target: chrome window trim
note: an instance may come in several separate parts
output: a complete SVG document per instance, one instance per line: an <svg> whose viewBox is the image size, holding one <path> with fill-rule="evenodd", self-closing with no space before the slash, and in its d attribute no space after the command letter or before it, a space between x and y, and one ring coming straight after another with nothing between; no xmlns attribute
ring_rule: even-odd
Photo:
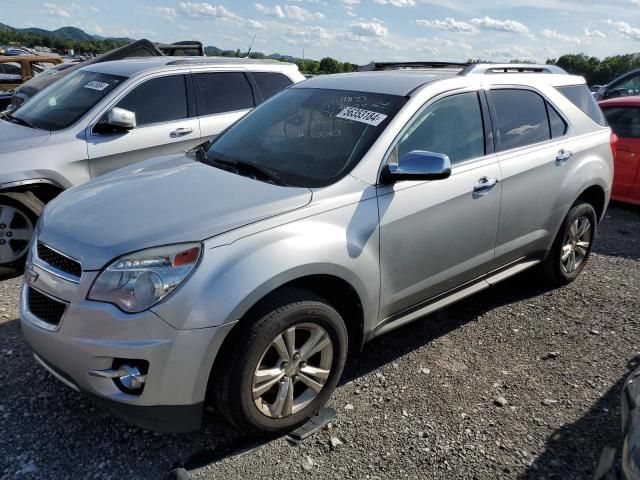
<svg viewBox="0 0 640 480"><path fill-rule="evenodd" d="M546 102L553 107L556 112L563 119L567 126L564 136L553 138L540 142L533 143L504 150L498 150L498 144L496 144L496 150L495 154L500 156L506 154L539 146L545 146L554 142L562 140L566 140L571 137L571 133L573 130L573 126L566 115L541 91L533 87L526 85L511 85L502 84L498 85L491 85L486 88L487 93L494 90L524 90L529 91L538 95ZM495 114L495 108L490 99L490 95L487 95L487 100L491 114ZM497 133L497 119L493 119L494 139ZM548 120L548 111L547 118Z"/></svg>
<svg viewBox="0 0 640 480"><path fill-rule="evenodd" d="M403 136L406 132L426 109L438 101L448 97L460 94L475 92L479 94L485 88L477 86L468 86L443 92L432 97L423 104L412 116L405 124L386 150L383 160L379 166L377 186L385 187L380 182L380 178L383 168L389 161L391 155ZM481 156L472 158L452 164L452 176L456 174L457 167L468 166L477 162L485 161L490 159L497 161L495 151ZM410 186L426 183L429 181L421 181L419 182L403 182ZM479 105L482 113L482 106L478 98Z"/></svg>

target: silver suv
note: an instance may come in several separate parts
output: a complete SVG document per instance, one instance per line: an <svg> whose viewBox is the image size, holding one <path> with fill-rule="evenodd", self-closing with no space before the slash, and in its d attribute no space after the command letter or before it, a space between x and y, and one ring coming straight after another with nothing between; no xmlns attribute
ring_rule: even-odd
<svg viewBox="0 0 640 480"><path fill-rule="evenodd" d="M51 85L17 110L5 114L0 121L0 269L22 267L35 222L45 204L65 189L129 164L161 155L182 153L218 134L258 104L292 84L304 80L296 65L267 60L169 57L153 57L98 63L82 68Z"/></svg>
<svg viewBox="0 0 640 480"><path fill-rule="evenodd" d="M247 432L283 432L307 420L325 404L339 381L348 351L356 351L367 341L536 265L548 281L558 286L573 281L586 266L598 222L608 205L613 171L611 133L582 78L543 69L521 74L479 65L452 76L424 71L385 71L316 77L287 89L260 106L195 154L153 159L118 171L63 193L46 207L32 243L21 298L21 328L38 361L56 377L137 424L156 430L183 431L199 428L204 399L211 398L232 423Z"/></svg>

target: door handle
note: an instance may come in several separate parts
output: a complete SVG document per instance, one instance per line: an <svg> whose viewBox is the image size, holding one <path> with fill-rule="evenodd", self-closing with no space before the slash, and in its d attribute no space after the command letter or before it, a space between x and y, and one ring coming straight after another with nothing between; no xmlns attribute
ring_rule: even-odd
<svg viewBox="0 0 640 480"><path fill-rule="evenodd" d="M174 137L183 136L189 134L193 132L193 128L177 128L177 129L171 132L171 136Z"/></svg>
<svg viewBox="0 0 640 480"><path fill-rule="evenodd" d="M557 165L561 165L565 163L567 161L573 156L573 152L567 150L562 149L558 151L556 158L556 163Z"/></svg>
<svg viewBox="0 0 640 480"><path fill-rule="evenodd" d="M498 183L498 179L495 178L481 177L478 181L474 187L473 192L474 196L481 196L485 195L491 191Z"/></svg>

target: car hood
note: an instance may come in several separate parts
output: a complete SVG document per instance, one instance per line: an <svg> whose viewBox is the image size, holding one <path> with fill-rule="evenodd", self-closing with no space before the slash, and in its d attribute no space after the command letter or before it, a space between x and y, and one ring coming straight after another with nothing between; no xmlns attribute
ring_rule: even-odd
<svg viewBox="0 0 640 480"><path fill-rule="evenodd" d="M117 257L138 250L160 245L203 240L242 226L303 207L311 201L312 193L308 188L283 187L255 180L200 163L186 156L181 155L154 159L137 164L101 177L97 180L66 191L47 206L39 222L39 240L81 262L84 270L98 270Z"/></svg>
<svg viewBox="0 0 640 480"><path fill-rule="evenodd" d="M27 127L9 122L5 120L0 119L0 153L26 149L35 147L41 144L50 137L50 132L43 130Z"/></svg>

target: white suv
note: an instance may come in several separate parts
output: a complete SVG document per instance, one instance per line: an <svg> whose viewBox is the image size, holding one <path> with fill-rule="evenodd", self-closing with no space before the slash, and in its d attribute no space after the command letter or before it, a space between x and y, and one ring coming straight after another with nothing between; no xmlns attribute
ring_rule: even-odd
<svg viewBox="0 0 640 480"><path fill-rule="evenodd" d="M267 60L217 58L153 57L101 63L82 68L49 86L23 106L0 118L0 257L0 267L18 268L23 262L36 220L46 203L63 190L129 164L157 156L181 153L217 135L257 105L294 83L304 80L296 65Z"/></svg>

